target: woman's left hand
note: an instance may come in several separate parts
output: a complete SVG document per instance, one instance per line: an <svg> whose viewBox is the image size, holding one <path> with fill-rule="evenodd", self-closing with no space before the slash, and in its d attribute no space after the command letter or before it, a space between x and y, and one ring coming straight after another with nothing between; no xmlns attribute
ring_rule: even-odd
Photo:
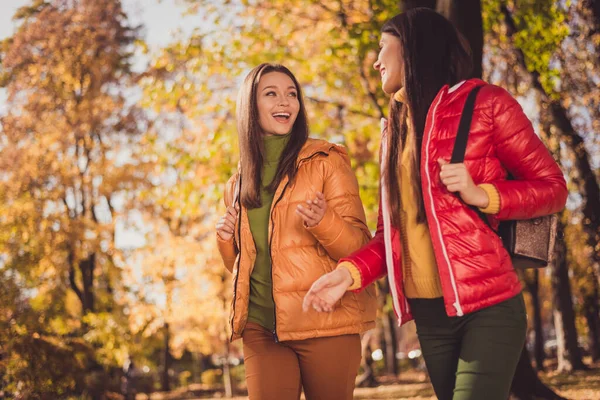
<svg viewBox="0 0 600 400"><path fill-rule="evenodd" d="M461 198L466 204L482 208L488 207L489 202L489 198L485 190L475 185L464 163L449 164L448 161L442 159L438 159L441 168L440 177L441 182L445 185L447 190L451 192L458 192Z"/></svg>
<svg viewBox="0 0 600 400"><path fill-rule="evenodd" d="M317 225L322 219L324 215L327 208L327 203L324 194L318 191L314 200L307 200L305 205L298 205L296 212L304 221L305 225L308 227L313 227Z"/></svg>

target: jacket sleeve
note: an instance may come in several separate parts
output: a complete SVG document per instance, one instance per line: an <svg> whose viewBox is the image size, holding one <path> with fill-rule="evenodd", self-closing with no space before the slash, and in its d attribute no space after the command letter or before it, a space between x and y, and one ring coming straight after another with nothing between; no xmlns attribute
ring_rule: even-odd
<svg viewBox="0 0 600 400"><path fill-rule="evenodd" d="M367 244L347 257L340 259L340 263L345 262L349 262L353 264L360 274L360 288L356 290L357 292L367 287L375 281L387 274L387 270L385 254L385 248L382 211L380 202L378 220L376 234Z"/></svg>
<svg viewBox="0 0 600 400"><path fill-rule="evenodd" d="M218 249L225 266L232 273L235 261L238 251L235 245L233 237L227 241L221 239L219 235L215 233L217 244ZM224 194L224 198L225 207L229 207L233 202L233 188L235 184L235 180L237 179L237 173L227 182Z"/></svg>
<svg viewBox="0 0 600 400"><path fill-rule="evenodd" d="M491 94L494 140L497 158L514 179L491 182L497 190L500 198L499 210L495 217L500 220L519 219L527 219L556 213L563 209L566 203L568 192L563 174L553 157L535 132L531 123L516 100L505 90L499 87L489 85Z"/></svg>
<svg viewBox="0 0 600 400"><path fill-rule="evenodd" d="M364 210L359 194L358 183L347 156L333 149L326 160L324 174L323 193L327 203L327 208L321 221L315 226L306 228L320 243L332 259L337 260L357 250L368 242L371 236L367 226Z"/></svg>

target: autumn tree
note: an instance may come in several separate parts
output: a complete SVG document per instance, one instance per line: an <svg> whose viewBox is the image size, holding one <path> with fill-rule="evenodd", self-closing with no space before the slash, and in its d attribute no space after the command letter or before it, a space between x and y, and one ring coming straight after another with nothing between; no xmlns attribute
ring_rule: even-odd
<svg viewBox="0 0 600 400"><path fill-rule="evenodd" d="M7 113L1 117L0 148L0 250L3 261L0 272L8 271L15 276L26 300L44 322L42 331L35 325L25 325L27 334L55 338L59 344L64 336L86 333L84 344L94 347L93 363L81 366L90 373L104 372L100 363L119 365L125 356L126 335L111 328L121 326L121 305L115 294L123 290L119 278L124 259L118 243L119 226L127 220L132 192L146 185L145 174L148 163L136 157L140 135L145 129L145 119L141 110L128 99L134 82L130 64L137 30L129 25L119 0L36 0L20 9L15 16L18 26L14 34L1 44L1 84L7 95ZM109 332L117 343L102 335ZM103 352L104 346L113 346L111 351ZM62 384L58 381L51 384L57 388Z"/></svg>

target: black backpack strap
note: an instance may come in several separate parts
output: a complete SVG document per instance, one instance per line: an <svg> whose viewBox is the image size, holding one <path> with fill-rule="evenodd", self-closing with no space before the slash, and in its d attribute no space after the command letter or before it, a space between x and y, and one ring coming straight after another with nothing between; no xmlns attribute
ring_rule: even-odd
<svg viewBox="0 0 600 400"><path fill-rule="evenodd" d="M477 86L470 92L465 103L460 120L457 134L450 163L462 163L464 160L466 148L472 120L475 102L477 94L482 86Z"/></svg>
<svg viewBox="0 0 600 400"><path fill-rule="evenodd" d="M470 92L464 105L452 154L450 163L462 163L464 160L472 119L476 97L482 86L477 86ZM493 230L486 215L478 208L474 206L468 206L477 213L482 220Z"/></svg>

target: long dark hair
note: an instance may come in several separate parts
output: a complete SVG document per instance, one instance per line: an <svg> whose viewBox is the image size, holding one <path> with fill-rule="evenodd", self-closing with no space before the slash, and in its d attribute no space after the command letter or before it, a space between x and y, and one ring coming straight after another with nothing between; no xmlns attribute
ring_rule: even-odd
<svg viewBox="0 0 600 400"><path fill-rule="evenodd" d="M299 113L293 126L290 139L282 153L275 176L267 187L267 191L274 192L283 178L287 175L290 181L294 178L296 171L296 161L299 153L308 138L308 123L301 88L297 80L290 70L281 65L264 63L252 69L245 79L237 99L237 126L239 138L241 170L243 178L240 190L240 199L243 206L250 209L262 207L261 200L262 174L265 154L263 140L263 132L260 126L257 102L257 92L258 84L262 76L271 72L279 72L288 75L296 87L299 104Z"/></svg>
<svg viewBox="0 0 600 400"><path fill-rule="evenodd" d="M400 192L399 185L399 170L401 153L408 134L414 134L410 151L411 169L411 184L417 197L418 207L417 221L425 223L426 219L421 186L420 165L421 146L428 111L435 97L441 88L447 84L451 86L470 77L473 65L470 46L449 20L429 8L415 8L395 16L383 25L382 32L398 37L401 44L401 62L404 66L404 85L406 92L406 104L398 103L392 96L390 100L387 148L387 168L383 173L385 182L388 188L389 203L394 224L399 227ZM407 115L411 116L409 123L413 126L407 127Z"/></svg>

